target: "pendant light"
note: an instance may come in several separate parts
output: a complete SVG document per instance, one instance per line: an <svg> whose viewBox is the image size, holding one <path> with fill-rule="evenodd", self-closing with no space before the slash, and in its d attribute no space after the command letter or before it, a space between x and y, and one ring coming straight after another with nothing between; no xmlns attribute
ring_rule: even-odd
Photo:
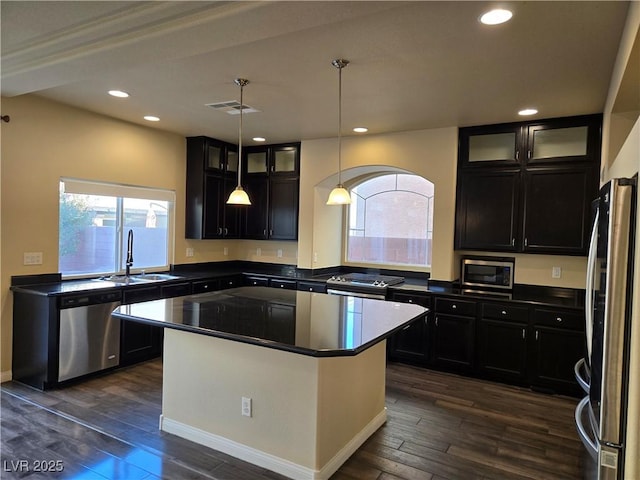
<svg viewBox="0 0 640 480"><path fill-rule="evenodd" d="M326 205L345 205L351 203L351 198L349 193L343 186L341 180L341 118L342 78L342 69L349 64L349 60L340 59L336 59L331 62L334 67L338 68L339 76L338 103L338 153L339 175L338 184L330 193Z"/></svg>
<svg viewBox="0 0 640 480"><path fill-rule="evenodd" d="M244 105L243 102L243 88L250 82L246 79L238 78L233 81L236 85L240 86L240 103L239 126L238 155L237 178L238 182L236 188L231 193L226 203L233 205L251 205L250 199L241 185L241 178L242 146L242 136L243 114Z"/></svg>

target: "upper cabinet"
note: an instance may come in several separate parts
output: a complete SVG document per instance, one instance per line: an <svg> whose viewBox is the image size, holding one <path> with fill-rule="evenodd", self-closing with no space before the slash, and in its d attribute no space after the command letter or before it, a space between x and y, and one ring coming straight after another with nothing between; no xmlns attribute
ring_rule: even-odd
<svg viewBox="0 0 640 480"><path fill-rule="evenodd" d="M243 161L243 170L245 182L244 187L252 202L252 206L246 209L244 213L243 230L243 237L254 239L296 240L298 235L299 173L300 143L250 147L246 148L246 155Z"/></svg>
<svg viewBox="0 0 640 480"><path fill-rule="evenodd" d="M586 255L591 213L591 202L597 194L601 140L601 115L583 116L539 121L464 128L460 129L455 242L455 249L575 255Z"/></svg>
<svg viewBox="0 0 640 480"><path fill-rule="evenodd" d="M238 160L237 146L199 135L199 137L187 137L186 209L185 216L185 238L197 239L240 238L240 215L242 207L226 204L226 200L237 184Z"/></svg>
<svg viewBox="0 0 640 480"><path fill-rule="evenodd" d="M238 150L235 145L202 136L187 138L187 163L185 237L193 239L246 238L251 239L297 240L298 231L300 143L248 147L243 151L242 168L242 184L252 202L250 206L227 205L226 200L237 185L237 177L239 165Z"/></svg>

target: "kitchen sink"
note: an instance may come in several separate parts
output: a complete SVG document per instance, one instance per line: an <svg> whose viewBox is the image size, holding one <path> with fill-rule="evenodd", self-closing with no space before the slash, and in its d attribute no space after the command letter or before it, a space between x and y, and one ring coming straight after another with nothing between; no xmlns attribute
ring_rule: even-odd
<svg viewBox="0 0 640 480"><path fill-rule="evenodd" d="M181 277L168 274L146 274L137 274L128 276L122 275L114 275L102 277L95 280L101 281L105 281L122 284L126 284L143 283L165 281L180 279Z"/></svg>

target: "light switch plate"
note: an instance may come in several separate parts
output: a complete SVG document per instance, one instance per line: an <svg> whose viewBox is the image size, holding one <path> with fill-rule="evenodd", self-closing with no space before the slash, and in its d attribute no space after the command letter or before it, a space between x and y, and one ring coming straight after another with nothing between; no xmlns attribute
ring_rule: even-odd
<svg viewBox="0 0 640 480"><path fill-rule="evenodd" d="M552 278L557 279L561 278L561 267L557 266L553 266L555 267L552 267Z"/></svg>
<svg viewBox="0 0 640 480"><path fill-rule="evenodd" d="M43 262L43 256L42 252L24 252L23 257L23 264L26 265L41 265Z"/></svg>

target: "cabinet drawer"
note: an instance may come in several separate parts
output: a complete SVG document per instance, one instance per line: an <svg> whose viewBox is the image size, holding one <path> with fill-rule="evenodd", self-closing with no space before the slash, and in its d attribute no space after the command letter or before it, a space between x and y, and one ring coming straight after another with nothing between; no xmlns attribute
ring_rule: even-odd
<svg viewBox="0 0 640 480"><path fill-rule="evenodd" d="M219 280L210 280L196 281L192 283L192 293L195 294L203 293L211 291L215 291L219 289Z"/></svg>
<svg viewBox="0 0 640 480"><path fill-rule="evenodd" d="M297 282L297 289L301 291L306 291L318 293L326 293L327 288L325 283L309 282Z"/></svg>
<svg viewBox="0 0 640 480"><path fill-rule="evenodd" d="M440 313L470 316L475 316L476 312L476 303L474 302L461 300L442 298L436 298L435 307L436 312Z"/></svg>
<svg viewBox="0 0 640 480"><path fill-rule="evenodd" d="M573 312L545 309L535 309L534 314L534 323L537 325L551 326L561 328L577 330L583 330L585 321L583 312Z"/></svg>
<svg viewBox="0 0 640 480"><path fill-rule="evenodd" d="M275 279L270 279L269 284L271 287L278 288L288 289L292 290L296 290L297 288L297 281L293 280Z"/></svg>
<svg viewBox="0 0 640 480"><path fill-rule="evenodd" d="M161 286L161 294L163 298L175 297L179 296L190 295L191 293L191 283L179 283L176 284Z"/></svg>
<svg viewBox="0 0 640 480"><path fill-rule="evenodd" d="M161 291L159 286L149 286L151 287L131 288L124 289L123 293L123 297L122 304L128 304L154 300L161 298Z"/></svg>
<svg viewBox="0 0 640 480"><path fill-rule="evenodd" d="M431 297L424 295L413 294L401 293L392 293L392 300L403 303L407 303L416 304L427 308L431 306Z"/></svg>
<svg viewBox="0 0 640 480"><path fill-rule="evenodd" d="M482 318L489 318L501 320L509 320L526 323L528 320L528 308L523 306L518 306L502 303L482 303Z"/></svg>
<svg viewBox="0 0 640 480"><path fill-rule="evenodd" d="M245 282L246 285L251 286L268 286L269 284L269 279L266 277L251 276L247 276Z"/></svg>

